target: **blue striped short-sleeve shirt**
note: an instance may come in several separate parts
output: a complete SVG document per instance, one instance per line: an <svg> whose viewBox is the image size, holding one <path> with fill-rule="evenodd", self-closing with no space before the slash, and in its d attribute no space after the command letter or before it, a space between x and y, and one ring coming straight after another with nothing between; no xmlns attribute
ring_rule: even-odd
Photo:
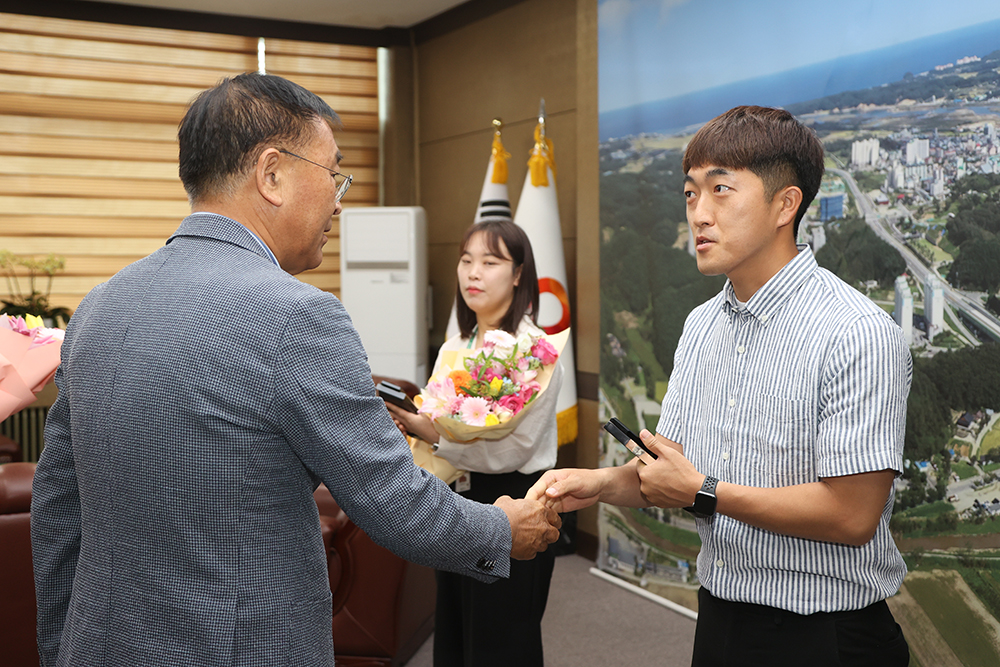
<svg viewBox="0 0 1000 667"><path fill-rule="evenodd" d="M700 472L731 483L756 487L779 487L814 482L820 479L888 469L901 471L906 404L912 373L911 357L900 330L887 313L817 263L807 246L800 246L800 253L741 306L729 282L719 295L691 312L684 326L657 431L684 446L684 454ZM721 514L697 523L703 545L698 560L699 580L718 598L780 607L799 614L858 609L896 593L907 569L890 535L889 526L894 497L890 492L873 540L859 547L796 538L759 529Z"/></svg>

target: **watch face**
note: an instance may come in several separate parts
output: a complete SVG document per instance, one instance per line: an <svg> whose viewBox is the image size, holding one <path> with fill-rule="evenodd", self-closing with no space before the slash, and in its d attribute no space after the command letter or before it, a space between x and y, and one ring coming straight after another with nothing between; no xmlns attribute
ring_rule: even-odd
<svg viewBox="0 0 1000 667"><path fill-rule="evenodd" d="M696 495L695 501L692 507L694 514L702 518L706 518L714 514L716 510L717 500L716 496L700 491Z"/></svg>

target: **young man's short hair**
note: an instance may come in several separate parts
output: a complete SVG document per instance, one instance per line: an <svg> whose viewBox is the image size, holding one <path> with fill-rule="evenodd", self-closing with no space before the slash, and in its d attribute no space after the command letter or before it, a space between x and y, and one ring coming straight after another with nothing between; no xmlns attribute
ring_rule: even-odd
<svg viewBox="0 0 1000 667"><path fill-rule="evenodd" d="M824 170L824 152L822 144L812 130L804 126L786 110L756 106L741 106L732 109L708 122L696 134L686 149L682 165L685 175L692 169L709 165L726 168L749 170L763 181L766 198L770 200L782 188L795 185L803 192L803 199L797 211L793 229L797 239L799 223L818 192Z"/></svg>

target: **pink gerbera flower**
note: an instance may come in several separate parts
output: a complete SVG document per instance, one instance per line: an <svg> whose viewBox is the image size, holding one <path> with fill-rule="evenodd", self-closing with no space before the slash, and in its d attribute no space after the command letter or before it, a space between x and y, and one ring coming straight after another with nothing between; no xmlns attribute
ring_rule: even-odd
<svg viewBox="0 0 1000 667"><path fill-rule="evenodd" d="M462 403L459 414L463 423L474 426L484 426L486 417L489 412L489 404L485 399L478 397L469 397Z"/></svg>

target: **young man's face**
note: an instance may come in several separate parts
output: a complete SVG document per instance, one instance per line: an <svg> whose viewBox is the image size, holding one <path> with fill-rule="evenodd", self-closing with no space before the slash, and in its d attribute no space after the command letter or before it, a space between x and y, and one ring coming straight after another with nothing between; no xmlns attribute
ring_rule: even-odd
<svg viewBox="0 0 1000 667"><path fill-rule="evenodd" d="M697 266L704 275L724 274L731 280L739 298L745 301L795 254L794 237L788 242L788 234L779 234L779 230L794 222L794 212L789 216L784 194L788 188L779 191L770 200L766 198L763 181L751 171L708 165L690 169L685 178L684 192L687 206L687 218L695 243Z"/></svg>

